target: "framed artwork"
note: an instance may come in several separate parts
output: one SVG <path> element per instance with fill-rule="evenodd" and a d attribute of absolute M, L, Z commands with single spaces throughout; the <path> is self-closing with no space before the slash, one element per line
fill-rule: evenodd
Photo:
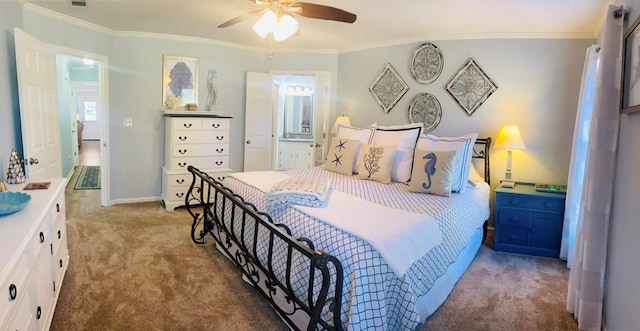
<path fill-rule="evenodd" d="M 629 28 L 625 34 L 623 42 L 623 64 L 621 92 L 621 108 L 620 113 L 628 113 L 640 111 L 640 16 Z"/>
<path fill-rule="evenodd" d="M 442 71 L 444 63 L 442 53 L 438 47 L 430 43 L 425 43 L 416 49 L 411 61 L 411 72 L 415 80 L 419 83 L 424 84 L 428 84 L 434 81 L 438 78 Z"/>
<path fill-rule="evenodd" d="M 168 55 L 164 54 L 163 60 L 162 104 L 172 106 L 183 106 L 186 104 L 197 104 L 198 78 L 198 58 Z M 171 105 L 177 100 L 176 97 L 180 97 L 180 101 L 178 105 Z"/>
<path fill-rule="evenodd" d="M 466 112 L 470 117 L 476 109 L 481 106 L 484 101 L 494 92 L 497 90 L 497 86 L 493 83 L 480 67 L 477 65 L 473 59 L 470 59 L 457 73 L 446 86 L 447 91 Z"/>
<path fill-rule="evenodd" d="M 394 106 L 410 88 L 400 76 L 395 69 L 390 63 L 386 63 L 382 71 L 369 87 L 369 89 L 375 99 L 382 108 L 385 113 L 389 113 Z"/>
<path fill-rule="evenodd" d="M 409 106 L 409 119 L 411 123 L 423 123 L 423 132 L 429 132 L 436 128 L 441 120 L 442 114 L 441 106 L 436 97 L 428 93 L 420 93 L 413 98 Z"/>

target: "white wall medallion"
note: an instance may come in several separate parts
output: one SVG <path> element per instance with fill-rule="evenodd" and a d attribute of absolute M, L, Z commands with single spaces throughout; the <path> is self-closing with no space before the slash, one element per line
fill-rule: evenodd
<path fill-rule="evenodd" d="M 424 84 L 428 84 L 436 80 L 442 72 L 444 62 L 442 53 L 436 45 L 429 43 L 425 43 L 416 49 L 412 58 L 410 67 L 412 75 L 418 83 Z"/>
<path fill-rule="evenodd" d="M 470 59 L 458 72 L 447 85 L 446 89 L 462 108 L 466 111 L 467 115 L 471 116 L 476 109 L 481 106 L 484 101 L 494 92 L 497 90 L 497 86 L 491 81 L 473 59 Z"/>
<path fill-rule="evenodd" d="M 436 97 L 428 93 L 420 93 L 413 98 L 409 106 L 409 119 L 411 123 L 423 123 L 423 132 L 429 132 L 436 128 L 441 120 L 442 114 L 441 106 Z"/>
<path fill-rule="evenodd" d="M 390 63 L 386 63 L 381 73 L 370 86 L 369 89 L 376 100 L 382 108 L 385 113 L 389 113 L 394 106 L 409 89 L 408 85 L 406 83 L 400 76 L 395 69 Z"/>

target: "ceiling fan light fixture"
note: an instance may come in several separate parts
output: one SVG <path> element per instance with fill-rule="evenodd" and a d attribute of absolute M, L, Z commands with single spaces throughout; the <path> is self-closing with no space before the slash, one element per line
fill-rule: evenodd
<path fill-rule="evenodd" d="M 269 10 L 263 14 L 257 22 L 253 25 L 253 29 L 261 38 L 265 38 L 269 33 L 273 31 L 276 26 L 278 22 L 276 15 L 272 10 Z"/>
<path fill-rule="evenodd" d="M 298 31 L 299 25 L 297 21 L 291 15 L 283 14 L 279 19 L 273 30 L 273 36 L 276 41 L 281 41 L 286 39 L 293 35 Z"/>

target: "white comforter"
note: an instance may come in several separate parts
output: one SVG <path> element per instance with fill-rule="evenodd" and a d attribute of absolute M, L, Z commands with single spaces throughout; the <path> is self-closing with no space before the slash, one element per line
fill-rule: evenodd
<path fill-rule="evenodd" d="M 320 220 L 337 228 L 352 234 L 366 241 L 374 247 L 397 276 L 402 277 L 415 261 L 421 258 L 442 241 L 442 234 L 434 218 L 426 214 L 421 214 L 383 206 L 365 200 L 346 193 L 337 191 L 330 194 L 325 208 L 319 208 L 300 205 L 291 205 L 296 209 L 311 217 Z M 231 176 L 268 194 L 271 188 L 290 177 L 284 173 L 271 171 L 236 173 Z"/>

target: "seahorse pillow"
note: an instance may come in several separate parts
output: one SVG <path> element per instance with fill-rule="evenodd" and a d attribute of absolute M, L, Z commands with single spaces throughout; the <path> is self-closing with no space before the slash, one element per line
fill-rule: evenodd
<path fill-rule="evenodd" d="M 358 178 L 362 179 L 373 180 L 387 184 L 391 182 L 391 174 L 395 157 L 396 147 L 391 145 L 387 146 L 380 146 L 367 144 L 362 147 L 360 158 L 358 161 Z"/>
<path fill-rule="evenodd" d="M 454 167 L 456 155 L 456 151 L 433 151 L 417 149 L 414 154 L 414 162 L 411 179 L 409 186 L 409 192 L 426 193 L 450 197 L 452 189 L 452 179 L 454 172 Z"/>
<path fill-rule="evenodd" d="M 361 143 L 359 140 L 334 137 L 331 142 L 324 167 L 327 170 L 351 176 L 353 173 L 353 168 L 356 160 L 356 156 Z"/>

